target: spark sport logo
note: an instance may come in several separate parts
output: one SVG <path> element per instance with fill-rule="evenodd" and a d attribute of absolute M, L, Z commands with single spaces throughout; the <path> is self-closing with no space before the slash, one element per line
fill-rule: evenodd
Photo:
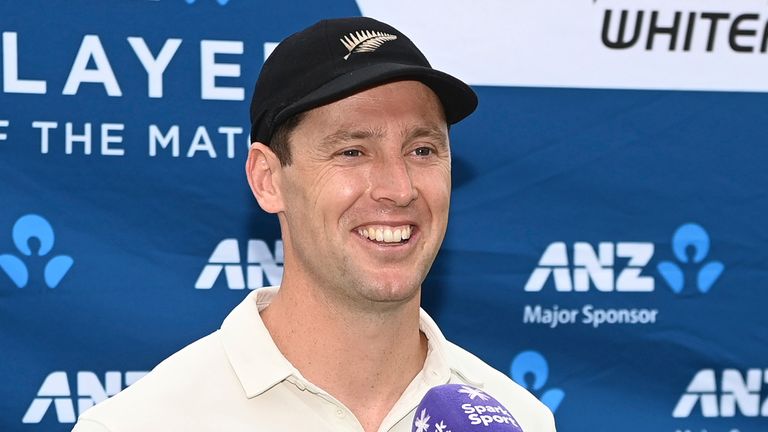
<path fill-rule="evenodd" d="M 571 296 L 583 293 L 623 295 L 652 293 L 656 287 L 656 280 L 650 273 L 651 261 L 657 248 L 652 242 L 601 242 L 596 246 L 586 242 L 574 242 L 570 259 L 566 242 L 553 242 L 547 246 L 524 287 L 525 292 L 536 293 L 544 291 L 546 286 L 553 286 L 555 293 Z M 725 269 L 723 262 L 710 259 L 710 236 L 703 227 L 695 223 L 686 223 L 677 228 L 672 237 L 672 251 L 674 259 L 661 261 L 655 267 L 660 277 L 674 294 L 687 296 L 705 294 L 711 290 Z M 552 328 L 562 325 L 582 323 L 597 328 L 605 324 L 628 324 L 632 325 L 655 324 L 660 310 L 651 308 L 598 308 L 591 304 L 584 305 L 580 308 L 562 308 L 555 304 L 550 307 L 538 305 L 525 305 L 523 312 L 522 323 L 545 325 Z"/>
<path fill-rule="evenodd" d="M 736 13 L 729 13 L 721 11 L 705 11 L 673 10 L 671 5 L 663 9 L 645 10 L 637 8 L 630 9 L 619 9 L 605 8 L 603 15 L 600 39 L 605 47 L 616 50 L 638 49 L 648 51 L 665 50 L 671 52 L 701 52 L 728 51 L 736 53 L 766 53 L 768 49 L 768 15 L 754 12 Z M 692 6 L 697 3 L 689 2 Z"/>

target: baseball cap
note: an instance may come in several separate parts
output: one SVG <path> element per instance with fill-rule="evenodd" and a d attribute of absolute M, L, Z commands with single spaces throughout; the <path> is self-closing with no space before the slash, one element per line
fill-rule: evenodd
<path fill-rule="evenodd" d="M 251 140 L 268 144 L 276 128 L 291 116 L 341 99 L 371 87 L 393 81 L 411 79 L 419 81 L 430 87 L 440 99 L 449 125 L 458 122 L 473 112 L 477 105 L 477 96 L 467 84 L 449 74 L 433 69 L 426 58 L 410 39 L 392 26 L 368 17 L 354 17 L 323 20 L 286 38 L 274 50 L 264 64 L 256 84 L 250 108 L 251 124 Z"/>

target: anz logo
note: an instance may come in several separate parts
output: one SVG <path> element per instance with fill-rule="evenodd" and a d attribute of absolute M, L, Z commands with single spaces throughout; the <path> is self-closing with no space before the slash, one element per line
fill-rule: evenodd
<path fill-rule="evenodd" d="M 549 366 L 547 361 L 543 355 L 536 351 L 522 351 L 512 361 L 510 367 L 510 377 L 519 384 L 536 395 L 542 403 L 546 405 L 553 413 L 558 409 L 565 396 L 565 392 L 559 388 L 549 388 L 545 389 L 549 375 Z"/>
<path fill-rule="evenodd" d="M 693 415 L 700 415 L 706 418 L 730 418 L 738 415 L 746 417 L 768 417 L 768 369 L 754 368 L 743 370 L 729 368 L 717 373 L 715 369 L 701 369 L 693 377 L 686 390 L 681 396 L 673 410 L 672 417 L 677 418 L 687 418 Z"/>
<path fill-rule="evenodd" d="M 280 284 L 283 273 L 284 252 L 282 240 L 276 240 L 273 253 L 263 240 L 252 239 L 247 242 L 246 261 L 242 262 L 239 240 L 232 238 L 221 240 L 215 248 L 209 258 L 207 263 L 199 275 L 195 285 L 195 289 L 210 289 L 222 275 L 229 289 L 240 290 L 247 288 L 252 290 L 260 287 Z"/>
<path fill-rule="evenodd" d="M 700 293 L 707 293 L 712 286 L 722 273 L 724 269 L 723 263 L 719 261 L 712 261 L 704 262 L 709 252 L 710 240 L 706 231 L 700 226 L 696 224 L 685 224 L 677 229 L 674 234 L 672 243 L 674 255 L 681 264 L 693 263 L 699 266 L 696 273 L 696 287 Z M 662 261 L 657 268 L 660 274 L 675 293 L 680 293 L 684 288 L 684 272 L 677 263 L 670 261 Z M 689 257 L 688 252 L 691 248 L 693 252 Z"/>
<path fill-rule="evenodd" d="M 19 218 L 15 223 L 12 229 L 12 240 L 22 258 L 15 254 L 0 254 L 0 268 L 7 275 L 17 288 L 24 288 L 28 286 L 30 279 L 30 274 L 27 266 L 24 261 L 23 256 L 32 257 L 33 255 L 41 257 L 48 257 L 52 250 L 55 242 L 55 234 L 51 225 L 44 217 L 34 214 L 28 214 Z M 56 288 L 72 266 L 74 262 L 73 258 L 67 255 L 54 255 L 48 259 L 43 271 L 43 278 L 45 285 L 49 288 Z"/>
<path fill-rule="evenodd" d="M 591 284 L 596 290 L 605 292 L 616 291 L 654 291 L 654 280 L 647 276 L 641 276 L 641 272 L 653 256 L 654 243 L 600 242 L 597 253 L 590 243 L 576 242 L 573 246 L 573 266 L 569 262 L 566 242 L 555 242 L 548 246 L 539 261 L 539 265 L 531 275 L 525 287 L 525 291 L 533 292 L 541 291 L 551 274 L 554 281 L 556 290 L 565 292 L 574 291 L 584 292 L 589 290 Z M 628 258 L 627 265 L 617 273 L 614 267 L 615 258 Z"/>
<path fill-rule="evenodd" d="M 46 377 L 22 419 L 23 424 L 39 424 L 49 412 L 54 410 L 58 423 L 74 423 L 78 415 L 94 405 L 116 394 L 126 387 L 134 383 L 148 373 L 144 371 L 136 371 L 126 372 L 112 371 L 106 372 L 103 383 L 95 373 L 87 371 L 81 371 L 76 373 L 76 386 L 71 388 L 68 374 L 63 371 L 56 371 L 51 373 Z"/>
<path fill-rule="evenodd" d="M 553 242 L 545 250 L 525 286 L 526 292 L 540 292 L 551 279 L 557 292 L 586 292 L 592 289 L 601 292 L 651 292 L 655 290 L 656 281 L 653 276 L 645 274 L 654 255 L 656 247 L 654 243 L 646 242 L 601 242 L 596 247 L 589 243 L 583 242 L 574 243 L 569 257 L 568 245 L 564 242 Z M 672 250 L 676 261 L 661 261 L 656 268 L 661 277 L 673 292 L 678 294 L 683 292 L 686 285 L 684 268 L 696 267 L 695 287 L 701 293 L 707 293 L 723 272 L 725 266 L 719 261 L 706 261 L 710 247 L 709 235 L 699 224 L 687 223 L 677 228 L 672 238 Z"/>

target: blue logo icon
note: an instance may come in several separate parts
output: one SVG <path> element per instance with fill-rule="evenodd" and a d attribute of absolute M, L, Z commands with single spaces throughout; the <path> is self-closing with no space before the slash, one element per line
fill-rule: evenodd
<path fill-rule="evenodd" d="M 703 262 L 708 254 L 710 246 L 710 239 L 703 227 L 694 223 L 688 223 L 679 227 L 675 232 L 672 239 L 672 249 L 678 262 L 684 264 L 694 264 L 699 265 L 696 278 L 696 286 L 699 292 L 707 293 L 723 272 L 724 266 L 722 262 L 716 261 Z M 658 264 L 657 269 L 674 293 L 681 293 L 685 286 L 685 279 L 683 270 L 679 264 L 671 261 L 664 261 Z"/>
<path fill-rule="evenodd" d="M 219 5 L 224 6 L 230 1 L 228 0 L 216 0 Z M 195 0 L 185 0 L 187 4 L 193 4 L 197 1 Z"/>
<path fill-rule="evenodd" d="M 511 363 L 510 371 L 510 375 L 513 380 L 538 396 L 539 400 L 543 403 L 554 413 L 561 403 L 565 396 L 565 392 L 559 388 L 551 388 L 542 392 L 542 390 L 548 380 L 549 370 L 548 362 L 543 355 L 535 351 L 523 351 L 516 356 Z M 532 375 L 532 383 L 530 378 Z"/>
<path fill-rule="evenodd" d="M 53 228 L 45 218 L 34 214 L 29 214 L 19 218 L 14 225 L 12 231 L 13 242 L 20 253 L 26 256 L 36 255 L 42 257 L 47 255 L 53 248 L 55 239 Z M 3 253 L 0 257 L 0 267 L 9 277 L 18 288 L 25 288 L 29 281 L 29 272 L 24 262 L 15 255 Z M 72 266 L 74 261 L 70 256 L 58 255 L 51 258 L 47 263 L 44 270 L 44 282 L 50 288 L 55 288 L 60 282 Z M 39 248 L 34 252 L 30 247 L 30 242 L 33 238 L 39 242 Z"/>

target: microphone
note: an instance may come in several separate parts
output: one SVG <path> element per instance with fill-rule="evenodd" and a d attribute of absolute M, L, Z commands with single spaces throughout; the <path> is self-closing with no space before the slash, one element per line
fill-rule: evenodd
<path fill-rule="evenodd" d="M 494 398 L 481 390 L 471 386 L 460 384 L 447 384 L 434 387 L 428 391 L 417 407 L 411 432 L 523 432 L 521 427 L 507 409 Z"/>

